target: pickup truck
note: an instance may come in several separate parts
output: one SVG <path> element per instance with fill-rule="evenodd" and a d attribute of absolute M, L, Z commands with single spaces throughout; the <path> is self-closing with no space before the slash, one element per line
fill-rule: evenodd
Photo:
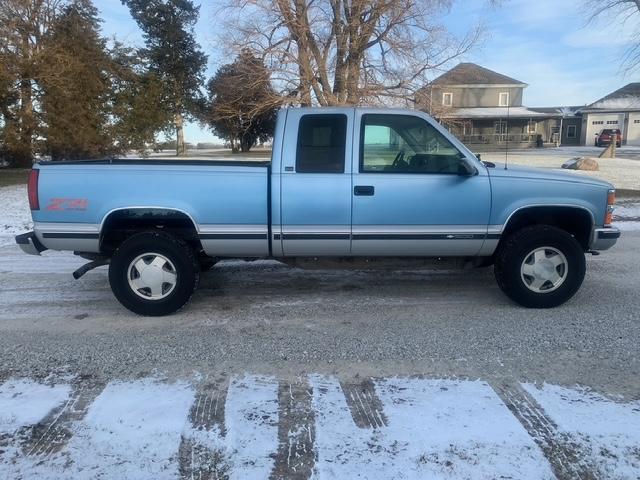
<path fill-rule="evenodd" d="M 591 178 L 547 169 L 503 168 L 482 161 L 428 114 L 413 110 L 341 107 L 337 108 L 290 108 L 279 111 L 270 162 L 246 162 L 134 159 L 90 161 L 41 162 L 34 165 L 27 187 L 35 230 L 15 237 L 25 253 L 38 254 L 47 249 L 72 251 L 92 261 L 74 273 L 76 278 L 95 266 L 109 264 L 109 281 L 114 295 L 127 308 L 140 315 L 168 315 L 187 304 L 202 272 L 224 258 L 260 259 L 270 258 L 301 267 L 339 266 L 344 268 L 450 266 L 493 266 L 498 285 L 510 299 L 528 308 L 556 307 L 575 295 L 585 277 L 585 255 L 614 246 L 621 232 L 611 225 L 615 192 L 611 184 Z"/>

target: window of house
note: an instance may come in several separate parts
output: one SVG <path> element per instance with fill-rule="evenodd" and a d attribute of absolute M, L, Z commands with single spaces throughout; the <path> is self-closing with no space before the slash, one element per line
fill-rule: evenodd
<path fill-rule="evenodd" d="M 634 124 L 640 124 L 640 119 L 635 119 L 634 122 Z"/>
<path fill-rule="evenodd" d="M 345 168 L 345 152 L 346 138 L 347 116 L 343 114 L 314 114 L 302 116 L 299 123 L 296 158 L 296 172 L 305 173 L 343 173 Z"/>
<path fill-rule="evenodd" d="M 367 173 L 406 173 L 429 174 L 457 174 L 464 157 L 460 151 L 436 129 L 423 119 L 414 116 L 383 114 L 365 114 L 362 118 L 360 137 L 360 172 Z"/>
<path fill-rule="evenodd" d="M 609 125 L 616 125 L 618 124 L 618 120 L 610 120 L 606 122 L 608 126 Z"/>
<path fill-rule="evenodd" d="M 451 93 L 445 92 L 444 94 L 443 92 L 443 97 L 442 102 L 443 106 L 452 106 L 452 98 L 453 94 Z"/>
<path fill-rule="evenodd" d="M 499 94 L 499 106 L 504 107 L 509 106 L 509 93 L 507 92 L 502 92 L 500 93 Z"/>
<path fill-rule="evenodd" d="M 535 121 L 529 121 L 527 125 L 527 133 L 531 134 L 536 133 L 536 127 L 537 125 Z"/>
<path fill-rule="evenodd" d="M 600 125 L 604 123 L 603 121 L 594 121 L 593 120 L 592 125 Z"/>
<path fill-rule="evenodd" d="M 576 138 L 576 125 L 569 125 L 567 128 L 567 138 Z"/>

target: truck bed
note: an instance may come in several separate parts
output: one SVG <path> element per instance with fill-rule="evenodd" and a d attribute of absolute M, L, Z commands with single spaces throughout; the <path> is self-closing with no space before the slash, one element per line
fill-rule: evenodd
<path fill-rule="evenodd" d="M 109 216 L 123 210 L 140 210 L 161 209 L 183 213 L 192 220 L 205 250 L 231 256 L 259 256 L 268 254 L 269 208 L 269 162 L 202 160 L 180 160 L 112 159 L 57 162 L 41 162 L 34 167 L 39 170 L 39 187 L 40 209 L 33 211 L 36 235 L 46 248 L 64 250 L 68 249 L 98 252 L 101 229 Z"/>

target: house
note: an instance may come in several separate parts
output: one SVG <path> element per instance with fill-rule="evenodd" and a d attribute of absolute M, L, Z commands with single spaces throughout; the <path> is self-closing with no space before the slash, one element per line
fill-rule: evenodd
<path fill-rule="evenodd" d="M 560 140 L 561 122 L 564 114 L 556 111 L 533 110 L 523 106 L 523 93 L 526 83 L 472 63 L 460 63 L 421 89 L 416 96 L 417 107 L 429 113 L 443 123 L 464 143 L 474 149 L 523 148 L 534 146 L 557 145 Z"/>
<path fill-rule="evenodd" d="M 594 145 L 595 137 L 603 128 L 620 129 L 622 136 L 622 143 L 629 145 L 640 145 L 640 82 L 630 83 L 589 105 L 580 109 L 582 125 L 581 145 Z"/>

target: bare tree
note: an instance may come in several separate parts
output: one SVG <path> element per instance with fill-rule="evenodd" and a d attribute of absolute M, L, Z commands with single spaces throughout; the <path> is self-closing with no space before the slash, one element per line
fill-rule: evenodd
<path fill-rule="evenodd" d="M 240 50 L 245 49 L 263 58 L 272 73 L 272 81 L 283 93 L 303 105 L 376 104 L 383 100 L 401 102 L 413 101 L 416 91 L 426 83 L 429 76 L 452 60 L 468 52 L 479 40 L 481 33 L 479 25 L 459 39 L 447 31 L 440 21 L 440 15 L 447 12 L 454 0 L 228 0 L 224 11 L 227 19 L 222 40 L 227 47 L 231 45 Z"/>
<path fill-rule="evenodd" d="M 229 141 L 234 152 L 240 151 L 245 152 L 249 151 L 257 141 L 265 141 L 273 136 L 278 108 L 284 100 L 272 88 L 269 72 L 261 61 L 249 52 L 243 50 L 233 63 L 222 65 L 206 85 L 209 97 L 202 120 L 208 124 L 219 137 Z"/>
<path fill-rule="evenodd" d="M 628 47 L 623 57 L 622 68 L 626 74 L 637 70 L 640 66 L 640 0 L 585 0 L 588 14 L 588 23 L 592 24 L 599 19 L 604 19 L 624 24 L 628 22 L 632 22 L 634 29 L 631 46 Z"/>

